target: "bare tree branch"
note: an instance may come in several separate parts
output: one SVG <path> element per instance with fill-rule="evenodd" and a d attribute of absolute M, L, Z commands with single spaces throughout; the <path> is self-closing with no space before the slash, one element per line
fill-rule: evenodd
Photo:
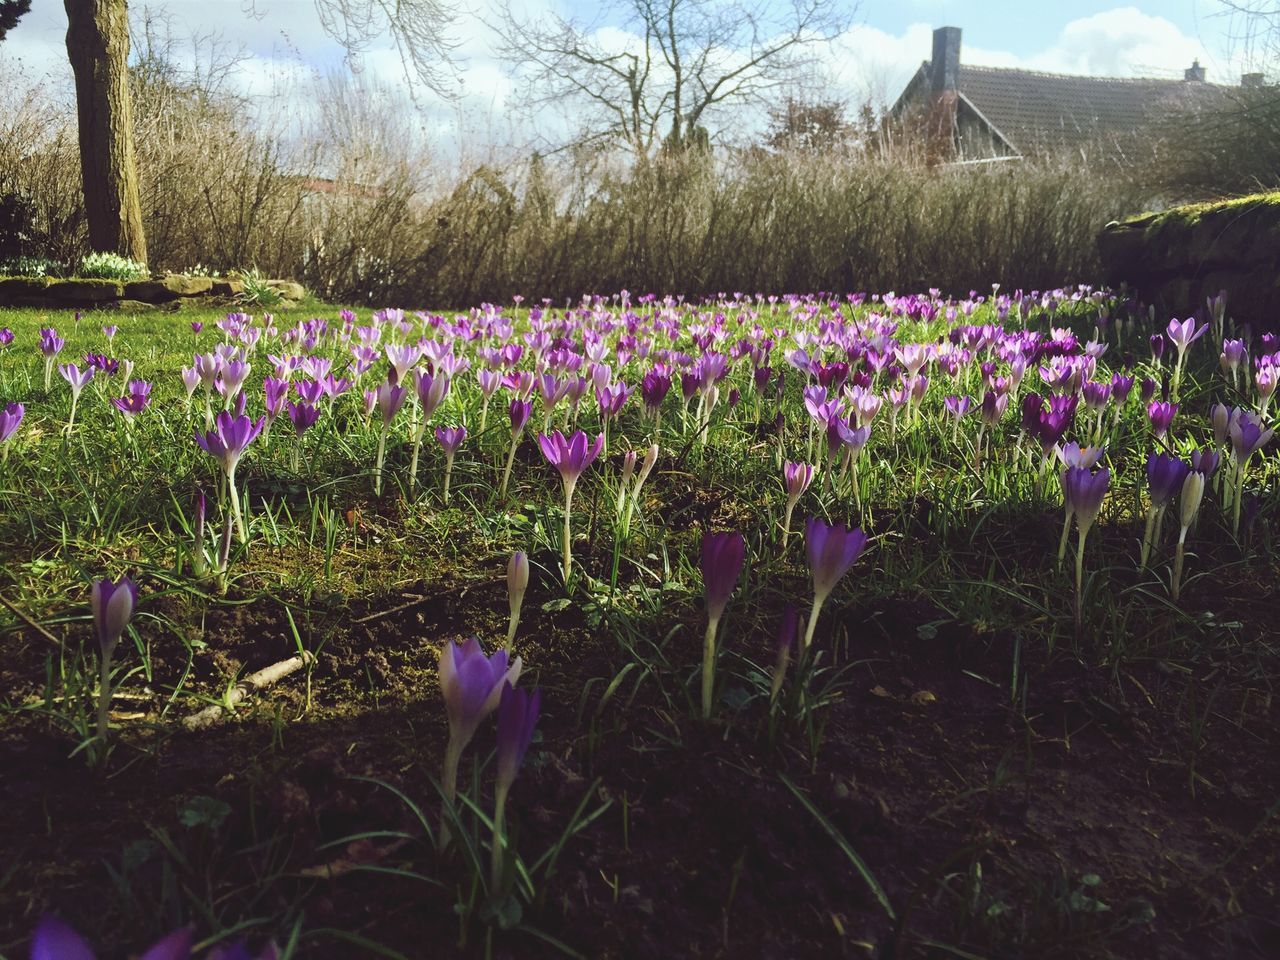
<path fill-rule="evenodd" d="M 448 99 L 456 96 L 456 76 L 451 55 L 458 45 L 446 32 L 458 11 L 451 0 L 314 0 L 317 16 L 325 32 L 343 47 L 349 62 L 366 52 L 374 41 L 390 34 L 410 80 L 415 78 L 432 91 Z M 269 4 L 271 0 L 242 0 L 244 13 L 260 18 L 263 14 L 258 4 Z"/>
<path fill-rule="evenodd" d="M 819 49 L 843 30 L 852 14 L 852 5 L 841 0 L 792 0 L 788 6 L 760 0 L 615 0 L 610 21 L 616 29 L 604 30 L 604 19 L 589 23 L 558 17 L 531 19 L 517 15 L 508 2 L 493 25 L 500 38 L 502 56 L 525 82 L 524 103 L 532 114 L 552 105 L 574 106 L 584 123 L 583 135 L 594 141 L 621 143 L 638 156 L 647 156 L 657 148 L 682 149 L 709 135 L 705 128 L 720 108 L 767 103 L 776 90 L 792 84 L 811 66 Z"/>

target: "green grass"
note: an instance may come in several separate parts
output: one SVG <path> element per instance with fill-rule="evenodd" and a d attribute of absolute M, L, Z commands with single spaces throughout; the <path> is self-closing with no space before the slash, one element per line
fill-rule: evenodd
<path fill-rule="evenodd" d="M 0 402 L 22 401 L 27 415 L 0 473 L 0 595 L 59 641 L 60 649 L 31 650 L 25 621 L 0 613 L 0 649 L 10 646 L 13 688 L 0 703 L 0 720 L 19 738 L 41 724 L 73 750 L 89 738 L 94 665 L 87 606 L 89 580 L 130 573 L 143 584 L 142 614 L 117 656 L 116 704 L 136 698 L 155 707 L 144 720 L 120 722 L 113 767 L 155 763 L 180 716 L 219 698 L 241 664 L 227 664 L 204 631 L 207 620 L 260 609 L 291 645 L 320 653 L 355 630 L 350 611 L 391 606 L 414 584 L 426 584 L 443 604 L 496 581 L 513 549 L 529 551 L 544 617 L 608 644 L 614 672 L 590 678 L 557 679 L 555 637 L 521 637 L 547 666 L 537 676 L 576 704 L 578 736 L 588 757 L 629 736 L 653 749 L 681 751 L 696 738 L 697 660 L 684 656 L 701 631 L 700 537 L 705 530 L 741 529 L 749 544 L 747 569 L 722 628 L 719 718 L 729 736 L 750 740 L 762 722 L 762 762 L 820 770 L 840 701 L 871 684 L 855 674 L 863 639 L 878 623 L 850 619 L 892 601 L 918 603 L 931 613 L 892 642 L 928 641 L 953 625 L 1014 652 L 989 675 L 975 676 L 1022 723 L 1029 691 L 1066 662 L 1122 677 L 1140 663 L 1200 674 L 1209 663 L 1237 678 L 1264 672 L 1273 653 L 1264 641 L 1277 608 L 1269 524 L 1234 539 L 1216 493 L 1209 493 L 1193 533 L 1184 600 L 1169 598 L 1170 520 L 1147 572 L 1135 571 L 1151 436 L 1136 388 L 1105 439 L 1112 489 L 1086 548 L 1083 612 L 1077 621 L 1071 563 L 1054 562 L 1062 515 L 1056 468 L 1037 483 L 1039 452 L 1019 438 L 1017 401 L 994 432 L 981 469 L 975 469 L 976 415 L 955 430 L 941 399 L 951 393 L 982 396 L 976 363 L 953 380 L 936 367 L 918 414 L 880 414 L 857 472 L 861 506 L 819 477 L 800 503 L 788 551 L 780 550 L 781 460 L 804 459 L 811 438 L 798 375 L 776 345 L 770 362 L 787 373 L 785 397 L 758 399 L 745 363 L 726 381 L 702 442 L 674 384 L 659 427 L 641 415 L 638 395 L 610 431 L 610 449 L 585 475 L 574 499 L 575 573 L 567 590 L 559 584 L 561 485 L 531 441 L 543 419 L 538 399 L 504 499 L 496 491 L 510 439 L 502 393 L 494 398 L 483 432 L 474 371 L 459 377 L 432 423 L 466 424 L 471 432 L 456 460 L 450 504 L 440 502 L 443 457 L 428 432 L 416 491 L 407 491 L 411 414 L 403 410 L 390 429 L 383 497 L 371 492 L 377 429 L 366 424 L 359 391 L 384 375 L 385 358 L 305 435 L 298 469 L 287 417 L 251 448 L 236 477 L 248 505 L 249 543 L 234 546 L 225 583 L 192 577 L 191 505 L 199 490 L 209 497 L 210 548 L 223 521 L 217 467 L 192 439 L 205 420 L 202 391 L 188 408 L 178 368 L 223 339 L 215 312 L 149 313 L 137 316 L 0 311 L 16 340 L 0 354 Z M 787 602 L 806 608 L 811 595 L 800 530 L 808 514 L 865 526 L 874 543 L 823 609 L 807 691 L 793 678 L 778 714 L 768 711 L 768 645 Z M 192 894 L 194 908 L 165 907 L 219 935 L 242 923 L 315 937 L 301 892 L 273 914 L 255 897 L 289 888 L 281 835 L 254 836 L 251 856 L 262 858 L 256 884 L 225 901 L 211 893 Z M 62 362 L 100 351 L 135 361 L 132 377 L 154 383 L 152 406 L 129 425 L 108 401 L 122 391 L 121 377 L 89 383 L 67 436 L 70 392 L 56 371 L 46 392 L 38 330 L 52 324 L 66 340 Z M 287 742 L 294 727 L 373 715 L 386 692 L 348 671 L 330 679 L 289 718 L 275 716 L 271 736 Z M 1180 453 L 1214 443 L 1206 412 L 1213 401 L 1238 402 L 1217 372 L 1204 340 L 1193 354 L 1173 435 Z M 1032 949 L 1076 921 L 1092 886 L 1063 875 L 1034 899 L 1048 926 L 990 927 L 997 945 Z M 822 810 L 822 800 L 784 776 L 782 781 L 862 878 L 902 938 L 918 899 L 885 892 L 858 847 Z M 622 453 L 653 442 L 663 451 L 629 537 L 619 537 L 613 514 Z M 1199 788 L 1197 760 L 1216 743 L 1211 697 L 1185 704 L 1187 790 Z M 1073 325 L 1084 341 L 1093 335 L 1095 310 L 1087 302 L 1031 311 L 1030 327 Z M 1246 486 L 1273 515 L 1280 469 L 1271 451 L 1254 459 Z M 505 611 L 457 600 L 455 618 L 490 641 L 503 636 Z M 433 675 L 416 660 L 404 667 L 416 703 L 441 727 Z M 979 877 L 939 873 L 929 895 L 944 899 L 956 888 L 969 911 L 985 897 Z M 250 355 L 249 411 L 260 412 L 267 354 L 297 348 L 273 342 Z M 898 340 L 933 343 L 950 328 L 942 317 L 929 322 L 901 321 Z M 227 865 L 247 851 L 166 849 L 170 861 Z M 316 304 L 275 316 L 280 331 L 313 315 L 339 326 L 338 309 Z M 502 926 L 474 889 L 458 893 L 459 914 Z M 1145 353 L 1145 335 L 1131 328 L 1118 343 L 1112 325 L 1109 358 Z M 453 890 L 452 877 L 425 852 L 406 869 Z M 797 318 L 767 304 L 749 307 L 766 327 L 796 328 Z M 598 418 L 589 392 L 575 422 L 594 434 Z M 647 364 L 634 358 L 614 376 L 635 385 Z M 483 825 L 484 811 L 463 809 L 457 827 Z M 1086 925 L 1086 933 L 1104 939 L 1125 926 Z M 539 897 L 530 880 L 520 902 L 534 914 Z M 983 304 L 970 322 L 994 322 L 994 312 Z M 1032 367 L 1021 392 L 1041 387 Z M 1132 373 L 1162 375 L 1143 360 Z M 149 880 L 126 883 L 138 898 Z M 101 325 L 120 326 L 109 344 Z"/>

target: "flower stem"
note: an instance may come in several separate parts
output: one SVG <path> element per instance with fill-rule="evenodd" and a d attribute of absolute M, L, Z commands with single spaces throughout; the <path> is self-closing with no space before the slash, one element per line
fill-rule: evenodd
<path fill-rule="evenodd" d="M 784 519 L 781 546 L 784 553 L 787 547 L 794 508 L 797 502 L 796 498 L 789 497 L 784 512 Z"/>
<path fill-rule="evenodd" d="M 109 735 L 109 712 L 111 697 L 110 675 L 113 649 L 113 645 L 102 650 L 100 661 L 100 681 L 97 711 L 97 723 L 96 730 L 98 738 L 105 748 Z"/>
<path fill-rule="evenodd" d="M 567 587 L 569 582 L 571 567 L 572 532 L 571 525 L 571 504 L 574 488 L 572 484 L 566 486 L 565 495 L 565 504 L 562 541 L 563 557 L 563 569 L 564 581 Z"/>
<path fill-rule="evenodd" d="M 716 655 L 716 635 L 719 619 L 713 618 L 708 621 L 707 629 L 704 638 L 701 696 L 703 720 L 709 719 L 711 714 L 713 690 L 714 686 L 714 671 Z"/>
<path fill-rule="evenodd" d="M 1147 512 L 1143 541 L 1141 545 L 1139 571 L 1145 570 L 1150 554 L 1153 538 L 1157 509 L 1153 504 Z"/>
<path fill-rule="evenodd" d="M 234 467 L 227 475 L 227 491 L 231 506 L 239 541 L 243 544 L 247 542 L 247 533 L 242 513 L 235 481 L 235 472 Z"/>
<path fill-rule="evenodd" d="M 449 500 L 449 492 L 451 475 L 453 467 L 453 463 L 454 455 L 451 453 L 446 455 L 446 463 L 444 475 L 443 493 L 442 494 L 443 502 L 447 504 Z"/>
<path fill-rule="evenodd" d="M 440 833 L 440 849 L 446 849 L 450 841 L 449 819 L 446 812 L 456 799 L 457 787 L 457 776 L 461 753 L 461 746 L 455 742 L 455 738 L 451 736 L 446 747 L 442 775 L 441 789 L 444 799 L 445 809 L 442 813 L 442 819 Z"/>
<path fill-rule="evenodd" d="M 1089 525 L 1078 525 L 1078 539 L 1075 568 L 1075 616 L 1078 632 L 1082 623 L 1083 585 L 1083 569 L 1085 546 Z"/>
<path fill-rule="evenodd" d="M 811 612 L 803 639 L 800 652 L 802 657 L 806 654 L 812 641 L 819 618 L 821 609 L 826 599 L 825 595 L 815 594 L 814 600 Z"/>
<path fill-rule="evenodd" d="M 499 492 L 501 498 L 506 496 L 510 477 L 512 470 L 519 439 L 519 435 L 513 435 L 501 482 Z"/>
<path fill-rule="evenodd" d="M 491 856 L 491 878 L 490 893 L 496 896 L 501 887 L 504 860 L 505 808 L 510 786 L 499 782 L 495 791 L 495 809 L 493 821 L 493 832 Z"/>
<path fill-rule="evenodd" d="M 419 431 L 415 435 L 414 443 L 411 455 L 411 460 L 408 481 L 408 487 L 411 495 L 416 487 L 416 478 L 418 470 L 419 456 L 423 438 L 423 432 Z"/>
<path fill-rule="evenodd" d="M 375 477 L 374 491 L 376 496 L 381 496 L 383 466 L 385 453 L 385 443 L 387 430 L 385 424 L 379 434 L 379 438 L 376 456 Z"/>
<path fill-rule="evenodd" d="M 1069 536 L 1072 513 L 1068 511 L 1064 517 L 1064 522 L 1060 539 L 1057 555 L 1059 570 L 1065 557 Z"/>
<path fill-rule="evenodd" d="M 1171 596 L 1174 601 L 1179 600 L 1181 581 L 1183 573 L 1185 553 L 1185 542 L 1188 526 L 1181 527 L 1175 555 L 1175 560 L 1171 584 Z"/>

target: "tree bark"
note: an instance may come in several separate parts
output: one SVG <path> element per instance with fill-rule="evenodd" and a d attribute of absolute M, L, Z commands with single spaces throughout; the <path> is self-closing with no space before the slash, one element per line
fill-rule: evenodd
<path fill-rule="evenodd" d="M 66 39 L 68 53 L 75 79 L 83 187 L 91 247 L 96 251 L 118 253 L 144 263 L 147 259 L 133 140 L 133 123 L 127 68 L 129 48 L 127 0 L 64 0 L 69 24 Z"/>

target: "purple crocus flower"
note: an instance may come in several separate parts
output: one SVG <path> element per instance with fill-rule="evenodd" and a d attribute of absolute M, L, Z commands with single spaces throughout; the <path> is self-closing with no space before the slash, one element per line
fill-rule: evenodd
<path fill-rule="evenodd" d="M 597 436 L 595 443 L 590 445 L 585 432 L 577 431 L 567 440 L 559 430 L 549 435 L 541 434 L 538 438 L 539 445 L 545 457 L 560 473 L 564 489 L 565 503 L 563 537 L 563 570 L 565 581 L 568 584 L 571 568 L 572 531 L 570 515 L 573 494 L 580 476 L 595 460 L 603 449 L 604 441 L 603 434 Z"/>
<path fill-rule="evenodd" d="M 130 421 L 148 407 L 150 399 L 149 393 L 132 392 L 123 398 L 112 398 L 113 405 Z"/>
<path fill-rule="evenodd" d="M 1228 339 L 1223 341 L 1220 357 L 1220 364 L 1224 372 L 1229 372 L 1235 380 L 1241 366 L 1247 362 L 1247 352 L 1245 342 L 1239 339 Z"/>
<path fill-rule="evenodd" d="M 1255 415 L 1247 411 L 1239 410 L 1232 419 L 1229 429 L 1229 436 L 1236 461 L 1241 470 L 1254 452 L 1267 444 L 1274 434 L 1274 429 L 1264 429 L 1261 420 Z"/>
<path fill-rule="evenodd" d="M 0 328 L 0 350 L 10 345 L 14 339 L 14 333 L 9 327 Z"/>
<path fill-rule="evenodd" d="M 503 683 L 498 712 L 497 749 L 497 766 L 491 859 L 491 889 L 501 889 L 505 862 L 505 807 L 509 792 L 533 738 L 540 712 L 541 690 L 535 689 L 530 693 L 515 688 L 509 683 Z"/>
<path fill-rule="evenodd" d="M 91 603 L 95 632 L 102 651 L 113 650 L 131 619 L 138 601 L 138 586 L 126 575 L 118 582 L 102 579 L 93 582 L 91 590 Z"/>
<path fill-rule="evenodd" d="M 647 412 L 656 417 L 659 413 L 662 402 L 671 388 L 672 382 L 670 375 L 656 370 L 650 370 L 643 378 L 641 384 L 641 392 L 643 403 Z"/>
<path fill-rule="evenodd" d="M 382 417 L 384 429 L 389 425 L 401 408 L 407 395 L 407 389 L 398 383 L 388 382 L 381 383 L 377 390 L 377 400 L 378 408 Z"/>
<path fill-rule="evenodd" d="M 506 650 L 498 650 L 490 656 L 485 655 L 477 637 L 472 637 L 464 643 L 446 642 L 441 651 L 439 661 L 439 677 L 448 719 L 450 734 L 445 756 L 442 783 L 442 790 L 448 803 L 452 803 L 456 795 L 458 763 L 465 748 L 473 737 L 480 723 L 499 705 L 504 684 L 515 684 L 521 672 L 522 660 L 518 657 L 511 660 Z"/>
<path fill-rule="evenodd" d="M 1103 468 L 1095 472 L 1083 467 L 1070 467 L 1063 472 L 1062 480 L 1064 492 L 1064 503 L 1069 514 L 1075 517 L 1082 537 L 1096 520 L 1109 487 L 1110 473 L 1108 469 Z"/>
<path fill-rule="evenodd" d="M 91 588 L 91 608 L 96 636 L 101 650 L 99 693 L 97 715 L 97 736 L 104 744 L 109 733 L 109 711 L 111 696 L 111 662 L 115 648 L 132 618 L 137 605 L 138 591 L 137 585 L 127 576 L 116 582 L 105 579 L 94 581 Z"/>
<path fill-rule="evenodd" d="M 950 395 L 944 398 L 944 404 L 948 413 L 958 421 L 968 414 L 975 408 L 976 404 L 972 397 L 966 396 Z"/>
<path fill-rule="evenodd" d="M 450 457 L 454 455 L 465 439 L 467 432 L 465 426 L 451 427 L 437 426 L 435 430 L 435 436 L 446 455 Z"/>
<path fill-rule="evenodd" d="M 1162 358 L 1165 348 L 1166 340 L 1163 334 L 1156 333 L 1150 336 L 1149 342 L 1152 360 L 1154 363 L 1159 364 Z"/>
<path fill-rule="evenodd" d="M 203 433 L 196 431 L 195 435 L 196 443 L 221 464 L 228 481 L 228 494 L 231 504 L 238 534 L 241 542 L 247 541 L 247 533 L 235 485 L 235 471 L 239 461 L 249 445 L 263 429 L 265 417 L 255 422 L 241 412 L 221 411 L 216 417 L 214 430 Z"/>
<path fill-rule="evenodd" d="M 289 391 L 289 381 L 275 377 L 269 376 L 263 379 L 264 399 L 268 429 L 273 421 L 284 411 Z"/>
<path fill-rule="evenodd" d="M 225 397 L 232 397 L 239 393 L 250 372 L 251 365 L 237 357 L 226 361 L 222 367 L 220 375 L 214 385 L 218 392 Z"/>
<path fill-rule="evenodd" d="M 491 655 L 485 655 L 477 637 L 472 637 L 463 643 L 448 642 L 442 647 L 439 662 L 439 677 L 449 723 L 451 740 L 456 741 L 459 753 L 471 739 L 482 720 L 498 706 L 504 682 L 513 684 L 518 680 L 522 667 L 521 657 L 510 658 L 506 650 L 498 649 Z"/>
<path fill-rule="evenodd" d="M 706 532 L 702 539 L 701 565 L 708 616 L 708 623 L 704 639 L 701 694 L 702 713 L 703 719 L 709 719 L 712 707 L 716 656 L 716 638 L 718 625 L 743 568 L 746 546 L 742 534 L 737 532 L 714 533 Z"/>
<path fill-rule="evenodd" d="M 702 539 L 701 566 L 705 590 L 705 596 L 709 619 L 719 621 L 740 576 L 744 563 L 746 546 L 744 537 L 738 532 L 708 533 Z"/>
<path fill-rule="evenodd" d="M 1099 463 L 1105 453 L 1105 449 L 1101 447 L 1082 447 L 1074 441 L 1056 448 L 1057 455 L 1066 468 L 1079 467 L 1091 469 Z"/>
<path fill-rule="evenodd" d="M 430 372 L 419 370 L 414 370 L 414 387 L 421 406 L 424 424 L 435 412 L 448 394 L 451 382 L 449 376 L 439 373 L 433 376 Z"/>
<path fill-rule="evenodd" d="M 1198 339 L 1206 333 L 1209 325 L 1206 323 L 1197 327 L 1195 318 L 1189 318 L 1183 321 L 1172 319 L 1168 322 L 1167 336 L 1177 349 L 1180 355 L 1189 347 L 1191 343 Z"/>
<path fill-rule="evenodd" d="M 1178 410 L 1178 404 L 1172 402 L 1158 401 L 1152 401 L 1147 408 L 1148 417 L 1154 434 L 1157 440 L 1163 441 Z"/>
<path fill-rule="evenodd" d="M 548 462 L 560 472 L 565 489 L 570 496 L 580 476 L 595 460 L 603 448 L 603 435 L 598 435 L 593 445 L 583 431 L 577 431 L 568 439 L 559 431 L 555 431 L 551 434 L 541 434 L 538 438 L 539 445 Z"/>
<path fill-rule="evenodd" d="M 266 420 L 262 418 L 255 422 L 245 415 L 234 416 L 231 412 L 221 411 L 215 419 L 215 429 L 207 432 L 195 431 L 195 440 L 201 448 L 219 462 L 225 474 L 232 476 L 240 459 L 249 445 L 258 436 Z"/>
<path fill-rule="evenodd" d="M 55 356 L 62 350 L 65 344 L 65 340 L 58 335 L 55 328 L 42 328 L 40 331 L 40 348 L 45 357 L 48 358 Z"/>
<path fill-rule="evenodd" d="M 540 713 L 541 691 L 538 687 L 530 692 L 516 689 L 510 682 L 503 682 L 498 712 L 497 751 L 497 789 L 506 792 L 514 781 L 532 740 Z"/>
<path fill-rule="evenodd" d="M 312 426 L 317 422 L 320 414 L 319 408 L 311 404 L 288 402 L 286 406 L 288 414 L 296 435 L 300 437 Z"/>
<path fill-rule="evenodd" d="M 1207 479 L 1213 476 L 1220 463 L 1220 457 L 1218 453 L 1210 449 L 1192 451 L 1190 456 L 1191 468 L 1194 472 L 1200 473 Z"/>
<path fill-rule="evenodd" d="M 313 405 L 318 404 L 324 393 L 324 386 L 319 382 L 312 379 L 302 379 L 293 382 L 293 388 L 303 402 Z"/>
<path fill-rule="evenodd" d="M 1087 409 L 1098 412 L 1104 409 L 1111 396 L 1113 389 L 1112 382 L 1087 381 L 1082 386 L 1082 395 Z"/>
<path fill-rule="evenodd" d="M 985 428 L 995 428 L 1003 417 L 1008 407 L 1009 397 L 1007 393 L 999 393 L 989 390 L 984 395 L 981 407 L 981 415 Z"/>
<path fill-rule="evenodd" d="M 1175 456 L 1160 453 L 1147 456 L 1147 472 L 1150 494 L 1153 506 L 1160 508 L 1166 507 L 1180 491 L 1186 475 L 1191 468 L 1186 462 Z"/>
<path fill-rule="evenodd" d="M 3 452 L 0 456 L 7 458 L 9 442 L 16 432 L 25 414 L 25 409 L 23 404 L 16 402 L 9 402 L 0 413 L 0 448 Z"/>
<path fill-rule="evenodd" d="M 805 547 L 809 556 L 809 571 L 813 578 L 813 607 L 809 614 L 809 625 L 805 628 L 804 639 L 799 647 L 802 657 L 813 641 L 813 635 L 818 626 L 818 616 L 831 593 L 861 555 L 867 544 L 867 535 L 858 527 L 850 529 L 842 523 L 828 525 L 816 517 L 810 517 L 804 524 Z"/>
<path fill-rule="evenodd" d="M 70 385 L 73 395 L 78 396 L 86 384 L 93 378 L 95 371 L 93 367 L 87 365 L 83 372 L 73 363 L 58 365 L 58 371 Z"/>
<path fill-rule="evenodd" d="M 69 926 L 52 915 L 46 915 L 36 928 L 31 947 L 30 960 L 96 960 L 96 955 L 86 941 Z M 191 955 L 192 933 L 188 928 L 182 928 L 167 935 L 141 955 L 140 960 L 189 960 Z"/>
<path fill-rule="evenodd" d="M 508 410 L 513 437 L 517 437 L 522 433 L 530 418 L 532 411 L 532 404 L 529 400 L 514 399 L 510 402 Z"/>
<path fill-rule="evenodd" d="M 1123 405 L 1130 394 L 1135 383 L 1135 378 L 1117 372 L 1112 375 L 1111 385 L 1112 387 L 1112 397 L 1118 405 Z"/>

